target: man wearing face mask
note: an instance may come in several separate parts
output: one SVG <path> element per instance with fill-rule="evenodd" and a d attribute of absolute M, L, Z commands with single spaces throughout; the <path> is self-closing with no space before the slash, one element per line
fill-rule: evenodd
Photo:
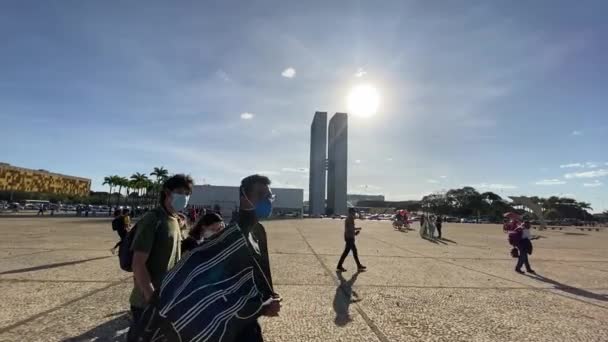
<path fill-rule="evenodd" d="M 269 260 L 267 240 L 265 228 L 258 220 L 267 218 L 271 215 L 272 209 L 273 196 L 269 186 L 271 182 L 269 178 L 261 175 L 252 175 L 243 179 L 240 186 L 240 204 L 237 222 L 253 252 L 254 257 L 262 270 L 265 279 L 260 280 L 268 283 L 269 288 L 273 288 Z M 263 341 L 263 337 L 260 324 L 256 321 L 243 329 L 237 341 L 242 342 L 259 342 Z M 281 299 L 279 295 L 275 293 L 274 298 L 264 309 L 262 315 L 272 317 L 278 316 L 281 308 Z"/>
<path fill-rule="evenodd" d="M 159 288 L 162 279 L 166 272 L 176 265 L 180 258 L 181 254 L 180 248 L 181 240 L 180 226 L 178 212 L 186 208 L 193 185 L 192 177 L 182 174 L 178 174 L 167 179 L 163 185 L 160 194 L 160 206 L 144 215 L 138 223 L 132 246 L 133 254 L 132 266 L 135 284 L 130 297 L 130 304 L 134 323 L 139 320 L 147 304 L 153 296 L 155 289 Z"/>

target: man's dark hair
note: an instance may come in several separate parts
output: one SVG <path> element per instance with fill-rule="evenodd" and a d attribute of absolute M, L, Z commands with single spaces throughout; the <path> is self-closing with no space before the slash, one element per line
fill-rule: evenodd
<path fill-rule="evenodd" d="M 129 214 L 129 210 L 128 208 L 124 208 L 123 210 L 122 208 L 122 215 L 125 215 Z"/>
<path fill-rule="evenodd" d="M 348 209 L 348 213 L 351 214 L 356 214 L 356 209 L 352 207 L 351 207 L 349 208 Z"/>
<path fill-rule="evenodd" d="M 256 174 L 243 178 L 239 189 L 241 197 L 243 194 L 248 195 L 250 194 L 255 184 L 261 184 L 266 186 L 270 186 L 271 182 L 269 178 L 265 176 L 257 174 Z"/>
<path fill-rule="evenodd" d="M 166 198 L 165 190 L 170 192 L 174 190 L 179 188 L 183 188 L 188 189 L 189 192 L 192 192 L 192 190 L 194 183 L 193 179 L 189 175 L 181 174 L 176 174 L 169 178 L 163 183 L 162 188 L 163 191 L 160 192 L 160 202 L 163 204 Z"/>

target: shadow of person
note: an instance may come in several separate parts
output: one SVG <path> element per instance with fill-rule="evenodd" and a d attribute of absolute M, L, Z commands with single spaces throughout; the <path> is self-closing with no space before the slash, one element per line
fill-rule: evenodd
<path fill-rule="evenodd" d="M 439 238 L 439 240 L 446 241 L 452 243 L 457 244 L 457 242 L 446 238 L 441 237 L 443 238 Z"/>
<path fill-rule="evenodd" d="M 352 288 L 360 272 L 357 272 L 353 274 L 350 280 L 346 281 L 341 272 L 336 272 L 338 279 L 340 283 L 336 289 L 333 302 L 333 306 L 336 316 L 334 321 L 337 326 L 344 326 L 349 323 L 352 319 L 349 313 L 350 304 L 360 301 L 360 299 L 358 295 Z"/>
<path fill-rule="evenodd" d="M 603 301 L 608 301 L 608 295 L 602 294 L 598 294 L 582 289 L 563 284 L 551 279 L 538 274 L 534 275 L 526 274 L 528 277 L 553 285 L 555 289 L 577 296 L 583 297 L 596 300 Z"/>
<path fill-rule="evenodd" d="M 80 335 L 61 340 L 63 342 L 73 342 L 96 341 L 121 342 L 125 341 L 128 330 L 131 322 L 129 314 L 123 314 L 111 320 L 105 322 Z"/>

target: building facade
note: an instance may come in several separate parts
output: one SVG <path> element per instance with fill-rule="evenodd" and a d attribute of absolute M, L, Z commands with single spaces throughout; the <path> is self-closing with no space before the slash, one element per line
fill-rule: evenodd
<path fill-rule="evenodd" d="M 347 167 L 348 145 L 348 117 L 346 113 L 336 113 L 329 122 L 328 131 L 328 162 L 327 185 L 327 215 L 347 215 Z"/>
<path fill-rule="evenodd" d="M 4 163 L 0 163 L 0 191 L 8 191 L 25 192 L 40 193 L 61 194 L 77 196 L 88 196 L 90 192 L 91 180 L 89 179 L 53 173 L 43 170 L 36 170 L 12 166 L 12 165 Z"/>
<path fill-rule="evenodd" d="M 310 154 L 309 201 L 309 215 L 314 216 L 325 214 L 326 177 L 327 143 L 327 112 L 316 112 L 311 127 Z"/>
<path fill-rule="evenodd" d="M 238 210 L 240 199 L 239 186 L 195 185 L 189 201 L 189 206 L 209 208 L 214 208 L 219 207 L 221 212 L 224 217 L 230 217 L 233 211 Z M 276 198 L 273 204 L 273 216 L 281 217 L 287 215 L 296 215 L 301 217 L 303 208 L 303 198 L 304 194 L 303 189 L 281 188 L 272 188 L 272 191 Z"/>

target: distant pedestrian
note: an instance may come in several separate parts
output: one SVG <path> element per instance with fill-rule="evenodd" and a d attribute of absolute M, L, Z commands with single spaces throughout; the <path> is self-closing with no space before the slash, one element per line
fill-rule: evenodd
<path fill-rule="evenodd" d="M 355 236 L 359 234 L 360 228 L 355 228 L 355 220 L 356 210 L 353 208 L 349 208 L 347 217 L 345 221 L 345 230 L 344 234 L 345 244 L 345 248 L 339 260 L 338 265 L 336 270 L 339 272 L 345 272 L 346 270 L 343 266 L 343 262 L 351 250 L 359 272 L 366 270 L 366 267 L 362 265 L 358 257 L 358 253 L 355 242 Z"/>
<path fill-rule="evenodd" d="M 44 216 L 44 207 L 42 204 L 39 208 L 38 213 L 37 211 L 37 216 L 41 216 L 40 215 Z"/>
<path fill-rule="evenodd" d="M 114 246 L 110 251 L 114 254 L 116 253 L 116 250 L 126 236 L 129 230 L 129 226 L 125 222 L 125 220 L 120 209 L 116 209 L 114 212 L 114 218 L 112 221 L 112 227 L 113 231 L 116 231 L 120 239 Z"/>
<path fill-rule="evenodd" d="M 435 223 L 438 234 L 438 239 L 441 239 L 442 237 L 442 226 L 443 220 L 441 216 L 442 215 L 438 215 Z"/>
<path fill-rule="evenodd" d="M 518 261 L 516 266 L 515 271 L 521 274 L 525 273 L 521 269 L 522 266 L 525 266 L 526 272 L 530 273 L 535 274 L 535 271 L 531 268 L 528 255 L 531 255 L 533 249 L 532 244 L 530 240 L 530 231 L 531 225 L 529 221 L 525 221 L 524 224 L 516 229 L 516 234 L 519 234 L 519 240 L 517 243 L 517 248 L 519 251 Z"/>

